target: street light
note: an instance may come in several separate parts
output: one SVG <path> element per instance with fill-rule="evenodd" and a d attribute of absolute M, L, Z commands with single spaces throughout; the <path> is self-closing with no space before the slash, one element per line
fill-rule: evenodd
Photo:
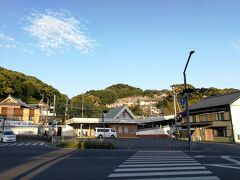
<path fill-rule="evenodd" d="M 188 59 L 184 69 L 183 76 L 184 74 L 184 92 L 186 104 L 186 113 L 187 127 L 188 141 L 188 145 L 190 152 L 192 149 L 191 140 L 191 136 L 190 121 L 189 114 L 188 99 L 187 85 L 186 82 L 186 73 L 185 73 L 191 57 L 192 55 L 195 51 L 190 51 Z"/>

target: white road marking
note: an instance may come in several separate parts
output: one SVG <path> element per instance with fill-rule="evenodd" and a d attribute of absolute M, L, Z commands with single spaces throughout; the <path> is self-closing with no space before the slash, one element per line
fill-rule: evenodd
<path fill-rule="evenodd" d="M 220 180 L 218 177 L 214 176 L 197 176 L 193 177 L 182 177 L 166 178 L 155 178 L 139 179 L 130 179 L 133 180 Z"/>
<path fill-rule="evenodd" d="M 136 162 L 141 161 L 143 162 L 154 161 L 152 162 L 156 161 L 160 161 L 158 162 L 164 161 L 168 161 L 168 159 L 136 159 L 132 160 L 134 159 L 130 159 L 126 161 L 131 162 Z M 176 160 L 181 160 L 182 161 L 187 159 L 182 158 L 184 159 L 169 159 L 169 161 L 173 160 L 178 161 Z M 188 159 L 191 160 L 195 160 L 193 159 Z"/>
<path fill-rule="evenodd" d="M 229 161 L 234 163 L 238 165 L 240 165 L 240 161 L 233 159 L 230 158 L 230 156 L 221 156 L 221 158 Z"/>
<path fill-rule="evenodd" d="M 178 161 L 180 160 L 175 161 L 173 160 L 167 161 L 163 160 L 165 161 L 155 161 L 157 162 L 149 161 L 151 162 L 141 161 L 138 162 L 134 161 L 135 162 L 127 161 L 123 162 L 123 164 L 144 164 L 142 163 L 149 164 L 149 163 L 152 164 L 157 163 L 161 164 L 166 163 L 193 163 L 198 161 L 194 160 L 187 160 L 181 161 L 183 160 Z"/>
<path fill-rule="evenodd" d="M 21 146 L 25 143 L 20 143 L 15 146 Z"/>
<path fill-rule="evenodd" d="M 236 169 L 240 169 L 240 167 L 236 167 L 236 164 L 227 164 L 229 165 L 223 164 L 206 164 L 204 165 L 211 166 L 219 167 L 223 168 Z M 235 166 L 234 167 L 234 165 L 235 165 Z"/>
<path fill-rule="evenodd" d="M 32 143 L 25 143 L 24 146 L 27 146 L 31 144 Z"/>
<path fill-rule="evenodd" d="M 171 152 L 167 151 L 139 151 L 136 153 L 116 168 L 113 173 L 112 173 L 107 177 L 112 178 L 119 178 L 123 179 L 123 178 L 135 180 L 219 180 L 219 177 L 213 176 L 211 171 L 207 170 L 206 167 L 194 159 L 190 156 L 186 155 L 184 152 L 180 151 Z M 197 157 L 202 157 L 201 155 Z"/>
<path fill-rule="evenodd" d="M 171 175 L 187 175 L 204 174 L 213 174 L 209 171 L 182 171 L 184 172 L 178 171 L 171 171 L 169 172 L 156 172 L 140 173 L 119 173 L 111 174 L 107 177 L 127 177 L 144 176 L 154 176 Z"/>
<path fill-rule="evenodd" d="M 19 143 L 13 143 L 8 146 L 13 146 Z"/>
<path fill-rule="evenodd" d="M 147 159 L 151 158 L 151 159 L 155 158 L 153 159 L 158 158 L 156 159 L 161 158 L 167 158 L 165 159 L 170 158 L 181 159 L 182 158 L 193 159 L 191 157 L 185 156 L 184 157 L 180 156 L 141 156 L 135 155 L 137 156 L 133 156 L 128 159 L 136 159 L 140 158 Z"/>
<path fill-rule="evenodd" d="M 200 155 L 196 156 L 193 157 L 197 158 L 202 158 L 207 156 L 204 155 Z"/>
<path fill-rule="evenodd" d="M 116 172 L 122 172 L 137 171 L 160 171 L 175 170 L 192 170 L 207 169 L 203 166 L 198 166 L 194 167 L 166 167 L 150 168 L 123 168 L 113 170 Z"/>
<path fill-rule="evenodd" d="M 129 165 L 119 165 L 119 167 L 150 167 L 165 166 L 197 166 L 202 164 L 200 163 L 180 163 L 176 164 L 141 164 L 131 165 L 133 164 Z"/>

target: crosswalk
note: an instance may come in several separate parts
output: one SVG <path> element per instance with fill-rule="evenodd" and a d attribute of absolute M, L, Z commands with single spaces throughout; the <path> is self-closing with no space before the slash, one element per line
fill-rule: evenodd
<path fill-rule="evenodd" d="M 219 180 L 218 176 L 213 176 L 211 171 L 207 170 L 206 167 L 181 151 L 138 151 L 132 156 L 116 168 L 113 173 L 111 173 L 107 178 L 116 179 L 153 180 L 158 180 L 156 179 L 163 180 Z"/>
<path fill-rule="evenodd" d="M 46 146 L 46 143 L 44 142 L 15 142 L 11 143 L 0 143 L 0 147 L 9 147 L 14 146 L 18 147 L 23 146 Z"/>

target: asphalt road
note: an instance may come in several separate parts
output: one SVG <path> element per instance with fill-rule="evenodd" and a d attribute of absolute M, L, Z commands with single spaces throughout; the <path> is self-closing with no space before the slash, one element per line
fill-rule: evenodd
<path fill-rule="evenodd" d="M 174 140 L 148 139 L 118 139 L 117 142 L 119 148 L 114 150 L 80 150 L 56 148 L 51 147 L 46 143 L 38 142 L 34 141 L 30 142 L 23 141 L 15 143 L 0 144 L 0 179 L 79 179 L 83 180 L 94 179 L 147 179 L 182 180 L 212 180 L 223 179 L 240 180 L 240 146 L 236 145 L 205 143 L 193 143 L 193 151 L 188 151 L 185 142 Z M 151 143 L 153 148 L 150 147 Z M 144 144 L 146 145 L 144 150 Z"/>

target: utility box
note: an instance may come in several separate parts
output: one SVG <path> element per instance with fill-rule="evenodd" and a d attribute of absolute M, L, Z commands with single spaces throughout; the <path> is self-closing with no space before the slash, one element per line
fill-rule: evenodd
<path fill-rule="evenodd" d="M 58 127 L 57 130 L 57 136 L 61 136 L 62 134 L 62 127 Z"/>

